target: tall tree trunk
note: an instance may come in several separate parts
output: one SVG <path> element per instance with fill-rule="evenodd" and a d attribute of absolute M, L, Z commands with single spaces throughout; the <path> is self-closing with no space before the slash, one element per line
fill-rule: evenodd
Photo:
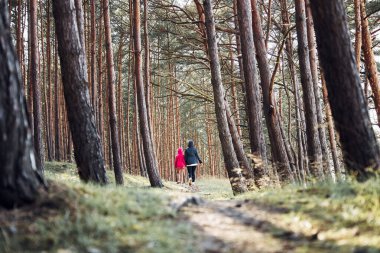
<path fill-rule="evenodd" d="M 238 129 L 228 103 L 226 99 L 226 109 L 228 124 L 234 148 L 238 161 L 241 166 L 245 178 L 252 182 L 253 187 L 254 172 L 256 172 L 258 176 L 255 180 L 256 185 L 259 186 L 259 184 L 261 177 L 264 173 L 263 171 L 264 167 L 263 165 L 266 164 L 263 160 L 267 161 L 265 157 L 264 159 L 259 155 L 255 156 L 255 162 L 257 166 L 253 172 L 252 167 L 249 162 L 245 153 Z M 202 5 L 201 5 L 199 1 L 195 0 L 195 4 L 196 4 L 199 17 L 200 20 L 203 24 L 205 20 L 204 9 Z M 207 51 L 208 47 L 206 37 L 207 39 L 206 29 L 202 24 L 199 28 L 203 38 L 204 38 L 204 43 L 205 53 L 208 54 L 210 53 Z M 265 154 L 265 144 L 262 144 L 263 149 Z M 231 56 L 232 59 L 232 50 L 230 50 Z M 171 153 L 175 153 L 174 149 Z M 232 89 L 234 92 L 234 87 Z"/>
<path fill-rule="evenodd" d="M 133 48 L 132 35 L 133 37 L 132 21 L 130 22 L 129 31 L 129 40 L 128 65 L 128 78 L 127 80 L 128 86 L 126 104 L 126 119 L 125 126 L 126 128 L 125 133 L 127 137 L 126 142 L 126 151 L 127 149 L 125 161 L 128 161 L 128 166 L 130 174 L 132 174 L 132 158 L 131 145 L 130 124 L 130 116 L 131 94 L 131 86 L 133 86 L 134 82 L 134 80 L 131 73 L 133 73 L 133 54 L 132 52 Z M 129 11 L 131 17 L 132 9 L 132 2 L 133 1 L 129 0 Z"/>
<path fill-rule="evenodd" d="M 47 126 L 47 132 L 46 136 L 48 148 L 48 157 L 49 161 L 53 160 L 54 152 L 53 147 L 52 120 L 51 122 L 52 116 L 52 93 L 51 70 L 51 29 L 51 15 L 50 6 L 51 2 L 49 0 L 45 3 L 47 4 L 47 8 L 46 10 L 47 14 L 46 41 L 46 49 L 47 61 L 46 65 L 47 69 L 47 96 L 46 103 L 45 107 L 47 108 L 47 119 L 45 119 L 45 123 Z"/>
<path fill-rule="evenodd" d="M 144 177 L 148 176 L 146 174 L 147 170 L 145 161 L 143 144 L 142 143 L 141 138 L 141 134 L 140 130 L 138 126 L 139 122 L 139 117 L 137 100 L 135 98 L 134 105 L 135 109 L 134 116 L 135 122 L 134 133 L 136 140 L 136 152 L 138 159 L 138 164 L 140 169 L 139 171 L 139 175 L 143 177 Z M 136 84 L 135 82 L 135 97 L 137 97 Z M 137 160 L 136 163 L 137 165 Z"/>
<path fill-rule="evenodd" d="M 123 31 L 120 35 L 118 52 L 117 61 L 118 76 L 117 87 L 117 106 L 118 128 L 120 131 L 119 139 L 120 149 L 120 159 L 122 164 L 124 164 L 124 145 L 123 145 L 125 137 L 124 137 L 123 116 L 123 91 L 122 82 L 123 72 L 122 74 L 123 59 L 124 53 L 123 55 L 124 37 L 124 33 Z"/>
<path fill-rule="evenodd" d="M 319 54 L 321 62 L 325 75 L 329 98 L 330 103 L 336 127 L 339 133 L 340 139 L 342 145 L 345 162 L 349 171 L 355 174 L 358 180 L 364 180 L 373 174 L 372 170 L 378 170 L 380 163 L 380 154 L 379 149 L 369 117 L 368 111 L 360 84 L 360 81 L 348 31 L 345 10 L 342 0 L 311 0 L 311 6 L 313 14 Z"/>
<path fill-rule="evenodd" d="M 75 156 L 79 172 L 80 178 L 84 181 L 90 181 L 103 184 L 107 183 L 107 179 L 106 174 L 99 135 L 96 128 L 93 111 L 91 107 L 88 88 L 87 64 L 83 44 L 83 34 L 80 35 L 77 20 L 77 12 L 81 12 L 81 10 L 75 9 L 74 0 L 60 1 L 62 0 L 53 0 L 53 12 L 55 20 L 56 31 L 58 42 L 58 50 L 60 58 L 63 84 L 68 118 L 73 139 Z"/>
<path fill-rule="evenodd" d="M 318 131 L 322 154 L 323 165 L 323 169 L 324 173 L 333 177 L 333 173 L 331 169 L 330 163 L 328 145 L 327 147 L 326 138 L 325 125 L 323 119 L 323 112 L 321 102 L 321 91 L 318 85 L 318 64 L 316 43 L 313 20 L 310 7 L 310 0 L 306 0 L 306 8 L 307 30 L 307 34 L 309 50 L 309 54 L 310 66 L 312 78 L 314 95 L 315 97 L 316 113 L 318 124 Z"/>
<path fill-rule="evenodd" d="M 155 153 L 150 129 L 149 128 L 149 121 L 147 113 L 143 82 L 142 75 L 142 62 L 141 49 L 140 10 L 140 0 L 133 0 L 134 18 L 134 36 L 135 68 L 135 76 L 137 92 L 138 108 L 139 115 L 140 121 L 140 129 L 142 136 L 142 140 L 144 151 L 146 165 L 150 183 L 152 187 L 163 187 L 158 171 L 157 161 Z"/>
<path fill-rule="evenodd" d="M 272 0 L 269 0 L 268 4 L 267 19 L 267 26 L 265 38 L 265 46 L 267 50 L 268 47 L 268 42 L 270 34 L 270 30 L 272 22 Z"/>
<path fill-rule="evenodd" d="M 321 70 L 321 75 L 323 94 L 323 98 L 325 106 L 326 115 L 328 128 L 329 138 L 332 155 L 333 162 L 335 174 L 339 179 L 341 176 L 341 171 L 338 159 L 338 155 L 337 146 L 335 138 L 335 131 L 334 126 L 331 109 L 328 100 L 328 93 L 324 76 L 322 71 Z"/>
<path fill-rule="evenodd" d="M 297 145 L 298 163 L 298 169 L 301 173 L 301 175 L 305 175 L 304 161 L 305 163 L 302 140 L 303 138 L 303 127 L 301 113 L 302 109 L 302 105 L 299 92 L 300 88 L 299 87 L 299 82 L 296 74 L 295 65 L 293 59 L 293 48 L 289 15 L 287 8 L 287 0 L 281 0 L 280 5 L 281 3 L 281 13 L 283 25 L 282 28 L 282 33 L 285 37 L 287 33 L 289 33 L 286 39 L 285 44 L 285 48 L 290 75 L 293 90 L 294 90 L 295 113 L 296 119 Z"/>
<path fill-rule="evenodd" d="M 360 74 L 361 57 L 362 37 L 361 18 L 361 11 L 360 7 L 362 0 L 354 0 L 355 23 L 355 56 L 357 67 Z"/>
<path fill-rule="evenodd" d="M 23 41 L 22 28 L 22 18 L 23 20 L 22 11 L 22 0 L 17 0 L 17 20 L 16 39 L 16 47 L 18 59 L 20 63 L 21 65 L 22 63 L 22 45 Z"/>
<path fill-rule="evenodd" d="M 31 20 L 31 13 L 30 9 L 31 1 L 33 1 L 34 0 L 30 0 L 26 2 L 28 2 L 28 6 L 27 10 L 28 14 L 28 18 L 26 23 L 28 24 L 28 48 L 27 52 L 28 54 L 27 58 L 28 60 L 27 71 L 27 75 L 25 78 L 27 93 L 26 97 L 27 99 L 27 106 L 29 121 L 31 122 L 31 126 L 32 135 L 34 135 L 34 131 L 33 110 L 33 86 L 31 83 L 31 69 L 32 63 L 31 50 L 31 46 L 32 38 L 30 26 Z M 33 138 L 33 144 L 34 142 L 34 136 Z"/>
<path fill-rule="evenodd" d="M 236 33 L 235 37 L 236 43 L 236 53 L 238 57 L 239 75 L 240 80 L 241 78 L 241 87 L 244 101 L 246 101 L 245 91 L 244 74 L 243 62 L 242 58 L 241 47 L 241 41 L 239 33 Z M 234 22 L 235 30 L 239 30 L 239 20 L 237 10 L 237 0 L 233 0 L 233 4 Z M 246 111 L 247 104 L 246 106 L 247 103 L 244 104 Z"/>
<path fill-rule="evenodd" d="M 120 149 L 119 140 L 118 133 L 119 135 L 116 117 L 115 84 L 115 80 L 114 59 L 113 54 L 111 32 L 110 21 L 110 17 L 109 0 L 102 0 L 102 5 L 104 21 L 105 33 L 107 61 L 108 85 L 108 95 L 109 99 L 108 103 L 109 113 L 109 123 L 111 135 L 112 149 L 113 165 L 115 176 L 116 184 L 122 185 L 124 182 L 122 171 L 122 167 L 120 159 Z"/>
<path fill-rule="evenodd" d="M 95 98 L 96 98 L 97 87 L 95 75 L 95 63 L 96 57 L 95 53 L 96 47 L 96 18 L 95 13 L 96 9 L 95 6 L 95 0 L 90 0 L 91 23 L 90 44 L 91 51 L 90 54 L 91 54 L 90 61 L 90 73 L 91 73 L 90 77 L 91 89 L 92 89 L 91 96 L 92 105 L 94 109 L 95 112 L 96 112 L 97 107 Z M 101 69 L 97 70 L 101 72 Z M 96 117 L 96 113 L 95 113 L 95 117 Z"/>
<path fill-rule="evenodd" d="M 99 30 L 98 35 L 99 33 L 98 46 L 98 76 L 97 74 L 98 80 L 97 79 L 98 87 L 98 104 L 97 102 L 98 107 L 97 112 L 98 110 L 98 127 L 102 143 L 103 143 L 103 154 L 105 154 L 105 149 L 104 144 L 105 146 L 104 125 L 104 121 L 103 100 L 103 59 L 102 55 L 103 49 L 103 44 L 102 40 L 103 36 L 103 23 L 100 19 L 99 24 Z"/>
<path fill-rule="evenodd" d="M 60 127 L 60 90 L 59 86 L 58 69 L 58 47 L 57 40 L 55 37 L 54 42 L 54 47 L 55 51 L 54 56 L 55 57 L 54 62 L 54 99 L 55 115 L 54 119 L 55 133 L 55 158 L 56 162 L 61 160 L 60 151 L 61 153 L 61 149 L 60 134 L 61 136 Z"/>
<path fill-rule="evenodd" d="M 43 173 L 44 169 L 44 150 L 42 136 L 42 109 L 41 90 L 38 72 L 39 60 L 38 46 L 37 23 L 37 0 L 30 0 L 30 19 L 29 23 L 30 35 L 30 58 L 31 56 L 30 64 L 29 83 L 32 87 L 33 95 L 33 111 L 34 133 L 34 146 L 36 154 L 36 158 L 39 170 Z"/>
<path fill-rule="evenodd" d="M 288 156 L 286 150 L 285 144 L 281 135 L 280 123 L 276 108 L 275 99 L 271 91 L 271 77 L 269 71 L 269 65 L 267 60 L 267 56 L 265 44 L 257 2 L 256 0 L 251 0 L 251 5 L 247 6 L 248 10 L 252 8 L 252 26 L 254 35 L 253 39 L 255 44 L 257 53 L 256 56 L 260 73 L 263 96 L 264 114 L 266 121 L 271 145 L 272 157 L 278 172 L 281 183 L 295 180 L 294 179 L 291 169 Z M 252 50 L 251 57 L 254 57 Z"/>
<path fill-rule="evenodd" d="M 150 43 L 148 33 L 148 0 L 144 0 L 144 43 L 145 41 L 144 48 L 144 53 L 145 51 L 144 58 L 144 71 L 145 92 L 146 100 L 146 104 L 149 127 L 151 131 L 151 133 L 153 133 L 152 128 L 152 118 L 151 120 L 152 114 L 150 100 L 151 88 L 151 84 L 150 80 L 151 76 L 150 69 Z"/>
<path fill-rule="evenodd" d="M 11 208 L 33 202 L 38 196 L 38 190 L 43 185 L 43 180 L 39 171 L 36 167 L 32 141 L 26 109 L 26 105 L 21 77 L 20 69 L 15 50 L 13 46 L 11 35 L 9 18 L 6 6 L 8 1 L 0 1 L 0 96 L 0 130 L 1 134 L 0 141 L 0 206 Z"/>
<path fill-rule="evenodd" d="M 233 45 L 232 41 L 232 37 L 233 36 L 229 35 L 229 43 L 231 44 L 229 48 L 230 65 L 231 71 L 231 79 L 230 77 L 231 83 L 231 87 L 232 103 L 233 115 L 235 115 L 236 123 L 237 130 L 240 137 L 242 135 L 240 123 L 240 114 L 239 109 L 237 92 L 236 87 L 237 86 L 236 84 L 234 72 L 235 68 L 234 69 L 235 62 L 232 46 Z"/>
<path fill-rule="evenodd" d="M 366 70 L 368 79 L 371 86 L 371 90 L 372 90 L 375 107 L 377 113 L 378 125 L 380 125 L 380 84 L 376 61 L 374 55 L 372 48 L 372 41 L 367 14 L 366 11 L 365 0 L 361 0 L 361 4 L 360 8 L 361 14 L 362 36 L 362 44 L 365 63 Z"/>
<path fill-rule="evenodd" d="M 305 0 L 295 0 L 296 12 L 296 23 L 298 43 L 298 51 L 300 68 L 301 82 L 303 90 L 303 97 L 305 113 L 306 125 L 307 147 L 311 170 L 313 176 L 319 179 L 323 178 L 322 161 L 322 152 L 319 138 L 317 114 L 316 109 L 316 104 L 311 73 L 309 53 L 307 37 L 306 17 L 305 8 Z"/>
<path fill-rule="evenodd" d="M 254 171 L 256 183 L 263 178 L 265 174 L 264 162 L 263 157 L 266 158 L 266 152 L 263 134 L 262 117 L 262 113 L 260 101 L 260 91 L 257 78 L 257 74 L 256 63 L 254 55 L 254 44 L 251 26 L 252 20 L 251 10 L 249 0 L 237 1 L 237 9 L 239 25 L 241 45 L 243 61 L 244 76 L 247 105 L 247 114 L 249 126 L 249 130 L 250 146 L 252 154 L 255 156 L 256 164 L 262 166 L 256 166 Z"/>
<path fill-rule="evenodd" d="M 226 103 L 225 107 L 228 124 L 235 152 L 240 166 L 238 167 L 242 168 L 242 173 L 247 180 L 247 186 L 251 187 L 254 184 L 259 188 L 263 187 L 262 182 L 263 177 L 265 174 L 263 167 L 263 160 L 258 157 L 253 157 L 254 169 L 252 167 L 245 153 L 244 149 L 243 144 L 238 133 L 237 127 L 228 103 Z"/>
<path fill-rule="evenodd" d="M 222 145 L 222 149 L 228 175 L 231 185 L 234 194 L 245 193 L 247 189 L 244 179 L 239 168 L 239 164 L 234 149 L 230 132 L 228 126 L 226 111 L 225 104 L 226 106 L 225 93 L 222 83 L 218 52 L 218 48 L 216 39 L 215 24 L 211 4 L 211 0 L 204 0 L 203 4 L 205 12 L 205 22 L 207 34 L 207 40 L 209 56 L 210 58 L 212 82 L 214 95 L 215 110 L 216 114 L 220 141 Z"/>

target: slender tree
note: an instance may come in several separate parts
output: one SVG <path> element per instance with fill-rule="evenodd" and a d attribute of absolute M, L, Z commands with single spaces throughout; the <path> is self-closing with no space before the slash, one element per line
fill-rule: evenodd
<path fill-rule="evenodd" d="M 282 32 L 283 36 L 286 36 L 285 41 L 285 49 L 286 55 L 292 87 L 294 91 L 295 116 L 296 120 L 297 144 L 297 153 L 298 157 L 297 161 L 298 165 L 298 169 L 301 175 L 305 175 L 305 169 L 304 165 L 306 160 L 304 157 L 303 142 L 303 131 L 302 113 L 301 115 L 302 107 L 302 102 L 300 98 L 300 86 L 296 72 L 295 66 L 293 58 L 294 53 L 293 46 L 292 34 L 290 24 L 291 26 L 287 5 L 287 0 L 280 0 L 281 10 L 281 15 L 283 24 L 282 27 Z"/>
<path fill-rule="evenodd" d="M 118 125 L 117 125 L 115 89 L 115 77 L 114 60 L 111 34 L 110 19 L 109 0 L 102 0 L 102 4 L 104 23 L 105 32 L 106 48 L 106 55 L 108 79 L 108 97 L 109 101 L 108 105 L 109 111 L 109 123 L 111 135 L 113 166 L 115 175 L 116 183 L 122 185 L 124 182 L 122 172 L 122 167 L 120 159 L 120 151 Z"/>
<path fill-rule="evenodd" d="M 294 180 L 292 173 L 288 155 L 287 155 L 284 141 L 281 135 L 280 123 L 277 112 L 274 95 L 272 91 L 273 87 L 271 87 L 271 78 L 270 76 L 264 37 L 261 25 L 261 21 L 257 3 L 257 0 L 251 0 L 251 5 L 246 7 L 248 10 L 252 7 L 252 26 L 254 34 L 253 38 L 256 47 L 258 64 L 260 74 L 263 97 L 264 114 L 266 121 L 271 144 L 272 158 L 277 168 L 280 179 L 282 182 L 286 182 Z M 241 2 L 247 1 L 245 0 Z M 243 39 L 242 44 L 243 46 Z"/>
<path fill-rule="evenodd" d="M 152 121 L 151 116 L 152 118 L 151 101 L 151 83 L 150 62 L 150 43 L 148 31 L 148 0 L 144 0 L 144 54 L 144 77 L 145 87 L 146 105 L 148 118 L 149 126 L 150 130 L 152 130 Z"/>
<path fill-rule="evenodd" d="M 33 129 L 34 139 L 34 145 L 38 167 L 43 173 L 44 167 L 44 149 L 42 137 L 42 115 L 41 90 L 38 71 L 39 65 L 38 41 L 37 30 L 37 0 L 30 0 L 29 5 L 29 16 L 30 14 L 29 27 L 30 31 L 29 32 L 30 40 L 29 38 L 30 48 L 30 59 L 29 80 L 29 84 L 31 88 L 33 96 L 33 119 L 34 125 Z"/>
<path fill-rule="evenodd" d="M 256 166 L 254 172 L 257 179 L 254 180 L 260 180 L 265 174 L 265 169 L 263 165 L 267 163 L 262 159 L 266 157 L 265 152 L 266 152 L 264 139 L 263 138 L 262 113 L 260 101 L 260 91 L 257 76 L 256 62 L 254 55 L 254 44 L 252 30 L 251 26 L 252 22 L 252 16 L 250 10 L 250 4 L 249 0 L 237 1 L 237 9 L 239 25 L 241 45 L 242 55 L 243 61 L 244 79 L 246 94 L 247 118 L 248 116 L 249 130 L 250 146 L 252 154 L 254 155 L 256 160 L 261 160 L 257 164 L 262 166 Z"/>
<path fill-rule="evenodd" d="M 15 50 L 13 46 L 7 9 L 8 0 L 0 0 L 0 115 L 0 130 L 1 134 L 0 141 L 0 206 L 11 208 L 33 202 L 38 196 L 39 189 L 44 183 L 35 161 L 36 157 L 33 148 L 33 144 L 26 109 L 26 103 L 24 95 L 20 69 Z"/>
<path fill-rule="evenodd" d="M 339 163 L 338 156 L 337 145 L 335 137 L 335 132 L 330 105 L 328 101 L 328 93 L 324 76 L 322 70 L 321 72 L 322 88 L 323 94 L 323 98 L 325 106 L 326 115 L 329 135 L 330 147 L 332 155 L 333 162 L 335 175 L 338 177 L 341 177 L 341 171 Z"/>
<path fill-rule="evenodd" d="M 323 175 L 322 166 L 322 152 L 318 130 L 318 124 L 316 107 L 316 103 L 312 79 L 312 73 L 311 73 L 308 43 L 307 36 L 306 15 L 305 4 L 305 0 L 295 0 L 296 12 L 296 23 L 298 43 L 298 50 L 300 69 L 301 81 L 303 92 L 303 98 L 305 110 L 307 145 L 308 154 L 311 167 L 311 171 L 313 176 L 321 179 Z"/>
<path fill-rule="evenodd" d="M 90 4 L 91 22 L 90 43 L 90 56 L 91 54 L 90 61 L 90 71 L 91 75 L 90 76 L 90 85 L 92 90 L 91 93 L 91 97 L 93 108 L 96 109 L 96 99 L 95 101 L 97 88 L 96 79 L 95 65 L 96 57 L 96 22 L 95 9 L 96 11 L 95 4 L 95 0 L 90 0 Z M 102 70 L 97 70 L 100 71 Z M 96 112 L 95 115 L 96 117 Z"/>
<path fill-rule="evenodd" d="M 361 9 L 361 4 L 362 0 L 354 0 L 355 23 L 355 57 L 357 65 L 359 71 L 360 73 L 361 57 L 362 37 L 361 18 L 361 12 L 360 7 Z"/>
<path fill-rule="evenodd" d="M 55 53 L 54 54 L 54 101 L 55 113 L 54 117 L 55 135 L 55 160 L 60 162 L 61 158 L 61 151 L 60 130 L 60 93 L 61 95 L 60 89 L 61 91 L 59 83 L 60 84 L 58 75 L 58 50 L 57 39 L 55 39 L 54 42 Z"/>
<path fill-rule="evenodd" d="M 46 54 L 47 58 L 46 62 L 47 74 L 46 73 L 47 89 L 46 102 L 45 107 L 47 112 L 47 116 L 45 120 L 45 123 L 47 127 L 46 135 L 46 139 L 48 155 L 48 159 L 49 161 L 53 160 L 54 153 L 53 146 L 53 132 L 52 134 L 53 126 L 53 121 L 51 121 L 52 117 L 52 83 L 51 72 L 52 68 L 51 59 L 51 1 L 49 0 L 45 3 L 47 4 L 46 12 L 46 20 L 47 18 L 46 27 Z"/>
<path fill-rule="evenodd" d="M 358 180 L 364 180 L 373 174 L 373 170 L 378 170 L 380 163 L 380 154 L 378 145 L 371 124 L 367 108 L 361 86 L 347 25 L 347 20 L 344 5 L 342 0 L 311 0 L 311 7 L 314 19 L 314 23 L 317 39 L 318 50 L 323 70 L 324 70 L 331 108 L 334 119 L 335 125 L 339 133 L 341 143 L 345 162 L 349 171 L 356 176 Z"/>
<path fill-rule="evenodd" d="M 207 34 L 207 43 L 210 60 L 212 81 L 214 96 L 215 109 L 219 134 L 221 144 L 228 176 L 234 193 L 235 194 L 243 193 L 247 191 L 245 181 L 239 168 L 239 164 L 234 149 L 230 132 L 228 126 L 225 104 L 228 102 L 225 99 L 225 92 L 222 83 L 219 59 L 215 28 L 215 23 L 211 4 L 211 0 L 204 0 L 203 4 L 205 12 L 205 22 Z"/>
<path fill-rule="evenodd" d="M 371 32 L 370 32 L 368 19 L 366 11 L 365 0 L 360 0 L 361 23 L 362 33 L 362 43 L 364 59 L 366 70 L 368 80 L 372 90 L 374 103 L 375 107 L 377 113 L 378 125 L 380 125 L 380 82 L 375 59 L 372 47 L 372 41 Z"/>
<path fill-rule="evenodd" d="M 147 112 L 145 92 L 144 88 L 142 75 L 141 34 L 140 9 L 140 0 L 133 0 L 133 11 L 134 24 L 133 28 L 134 40 L 135 80 L 136 84 L 137 97 L 139 117 L 139 124 L 141 133 L 141 137 L 144 151 L 146 165 L 149 179 L 152 187 L 163 187 L 158 171 L 158 165 L 154 149 L 153 142 L 150 129 L 149 128 L 149 120 Z"/>
<path fill-rule="evenodd" d="M 58 42 L 58 50 L 60 59 L 67 113 L 73 140 L 75 157 L 78 168 L 80 178 L 84 181 L 90 181 L 103 184 L 107 183 L 107 179 L 102 152 L 101 142 L 96 128 L 93 109 L 91 107 L 88 86 L 87 65 L 83 43 L 83 34 L 79 33 L 80 29 L 77 17 L 77 12 L 81 12 L 81 9 L 77 9 L 74 4 L 74 0 L 53 0 L 53 11 Z"/>
<path fill-rule="evenodd" d="M 316 42 L 313 22 L 313 18 L 311 13 L 310 4 L 310 0 L 305 0 L 306 8 L 307 34 L 309 53 L 310 66 L 314 93 L 315 99 L 315 106 L 318 125 L 318 131 L 319 139 L 321 147 L 323 164 L 323 169 L 325 174 L 331 177 L 333 176 L 333 172 L 331 170 L 329 155 L 329 152 L 326 140 L 325 126 L 323 118 L 323 113 L 321 95 L 321 89 L 319 88 L 318 71 L 318 62 L 317 55 Z"/>

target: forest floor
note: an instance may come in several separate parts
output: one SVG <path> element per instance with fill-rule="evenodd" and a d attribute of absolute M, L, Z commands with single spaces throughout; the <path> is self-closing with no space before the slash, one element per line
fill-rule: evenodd
<path fill-rule="evenodd" d="M 380 180 L 376 179 L 362 184 L 355 183 L 325 184 L 316 185 L 306 188 L 293 186 L 282 189 L 269 189 L 233 197 L 228 180 L 211 178 L 198 179 L 196 188 L 165 181 L 164 189 L 151 189 L 146 179 L 141 177 L 125 175 L 126 187 L 117 187 L 112 184 L 104 187 L 79 182 L 75 165 L 62 163 L 47 163 L 46 168 L 46 176 L 49 180 L 50 187 L 48 192 L 43 192 L 40 199 L 32 206 L 11 210 L 0 210 L 0 252 L 56 252 L 60 253 L 83 252 L 93 253 L 108 252 L 145 252 L 149 253 L 192 252 L 222 253 L 227 252 L 350 252 L 358 253 L 371 252 L 380 252 Z"/>

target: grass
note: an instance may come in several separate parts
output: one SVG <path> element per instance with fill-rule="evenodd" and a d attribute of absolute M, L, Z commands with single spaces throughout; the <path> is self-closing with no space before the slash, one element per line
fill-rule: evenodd
<path fill-rule="evenodd" d="M 234 197 L 233 193 L 232 192 L 230 182 L 226 179 L 221 179 L 209 177 L 204 177 L 199 180 L 197 180 L 197 184 L 201 190 L 200 194 L 202 198 L 209 200 L 220 200 L 233 199 Z"/>
<path fill-rule="evenodd" d="M 164 182 L 165 189 L 151 189 L 147 178 L 125 175 L 125 186 L 117 187 L 112 183 L 105 187 L 89 184 L 84 184 L 79 181 L 75 165 L 55 162 L 46 164 L 46 175 L 50 185 L 49 191 L 34 205 L 10 211 L 0 209 L 0 252 L 87 252 L 91 253 L 104 252 L 136 252 L 141 253 L 160 252 L 202 252 L 195 246 L 199 235 L 192 224 L 186 222 L 170 207 L 173 199 L 192 193 L 184 192 L 184 188 L 172 182 Z M 202 178 L 196 182 L 201 191 L 196 194 L 207 200 L 247 200 L 268 213 L 268 220 L 282 231 L 290 231 L 307 239 L 308 243 L 321 242 L 330 245 L 328 252 L 348 252 L 360 249 L 355 252 L 380 252 L 380 179 L 375 179 L 361 184 L 354 182 L 346 182 L 338 184 L 319 184 L 306 188 L 291 186 L 284 189 L 270 189 L 260 192 L 252 192 L 234 197 L 227 179 Z M 309 252 L 307 243 L 299 247 L 298 252 Z M 113 174 L 108 172 L 110 181 L 113 181 Z M 269 232 L 276 236 L 277 231 Z"/>
<path fill-rule="evenodd" d="M 364 183 L 350 182 L 342 182 L 338 184 L 322 183 L 306 188 L 290 186 L 284 189 L 278 190 L 271 190 L 259 193 L 250 193 L 237 197 L 241 199 L 252 199 L 258 205 L 268 210 L 268 212 L 281 213 L 282 222 L 276 225 L 280 227 L 319 241 L 323 241 L 332 245 L 339 246 L 343 246 L 339 252 L 348 252 L 349 249 L 362 249 L 357 252 L 380 252 L 380 179 L 374 179 Z"/>
<path fill-rule="evenodd" d="M 170 202 L 174 195 L 165 190 L 146 188 L 150 184 L 145 178 L 126 176 L 125 180 L 128 187 L 119 187 L 112 185 L 105 187 L 78 182 L 74 164 L 48 163 L 46 167 L 46 175 L 50 182 L 50 190 L 44 200 L 34 206 L 20 209 L 16 212 L 4 211 L 1 216 L 14 215 L 10 220 L 5 217 L 1 218 L 0 252 L 25 252 L 26 249 L 32 252 L 48 251 L 53 252 L 60 250 L 66 252 L 175 252 L 179 249 L 183 252 L 192 252 L 193 248 L 192 241 L 193 233 L 191 225 L 183 222 L 179 224 L 175 218 L 177 214 L 170 208 Z M 43 212 L 51 212 L 44 216 Z"/>

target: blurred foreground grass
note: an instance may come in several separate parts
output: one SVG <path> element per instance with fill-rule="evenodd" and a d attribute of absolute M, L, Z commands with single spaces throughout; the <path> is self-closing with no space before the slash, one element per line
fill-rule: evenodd
<path fill-rule="evenodd" d="M 84 184 L 79 181 L 75 165 L 55 162 L 46 164 L 46 176 L 49 180 L 50 188 L 47 198 L 34 206 L 22 208 L 17 211 L 1 211 L 0 223 L 1 227 L 0 240 L 0 252 L 39 252 L 43 251 L 64 253 L 75 252 L 87 252 L 91 253 L 106 252 L 178 252 L 178 248 L 183 252 L 193 252 L 194 247 L 189 239 L 193 234 L 190 224 L 179 223 L 175 220 L 176 214 L 170 207 L 169 203 L 173 195 L 167 190 L 149 188 L 149 181 L 143 177 L 125 176 L 126 187 L 118 187 L 111 183 L 107 186 L 103 187 L 92 184 Z M 112 173 L 107 172 L 111 180 Z M 47 216 L 42 212 L 50 212 Z"/>
<path fill-rule="evenodd" d="M 328 252 L 352 252 L 359 253 L 380 252 L 380 180 L 376 178 L 363 183 L 359 183 L 355 181 L 341 182 L 337 184 L 329 183 L 321 183 L 305 188 L 297 186 L 289 186 L 280 190 L 269 190 L 257 193 L 248 193 L 237 197 L 237 199 L 250 199 L 255 205 L 271 213 L 278 214 L 282 217 L 277 224 L 278 227 L 318 242 L 325 242 L 328 244 L 333 245 Z M 305 244 L 302 251 L 302 247 L 296 252 L 310 252 Z"/>

